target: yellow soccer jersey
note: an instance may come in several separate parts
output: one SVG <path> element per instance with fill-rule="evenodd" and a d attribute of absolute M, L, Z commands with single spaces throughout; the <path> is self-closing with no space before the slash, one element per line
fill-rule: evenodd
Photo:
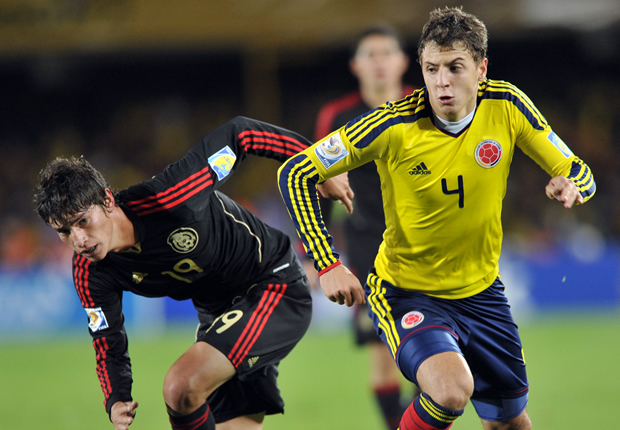
<path fill-rule="evenodd" d="M 472 296 L 488 287 L 497 276 L 502 239 L 501 211 L 510 166 L 516 145 L 552 176 L 565 176 L 574 181 L 586 201 L 595 193 L 595 184 L 589 168 L 562 142 L 530 100 L 513 85 L 503 81 L 486 80 L 480 83 L 476 111 L 471 124 L 457 136 L 442 132 L 434 125 L 425 87 L 398 102 L 388 103 L 357 118 L 286 162 L 278 172 L 280 190 L 308 254 L 315 262 L 316 269 L 321 272 L 338 263 L 339 258 L 322 221 L 316 193 L 316 184 L 375 159 L 381 179 L 386 228 L 375 263 L 377 275 L 400 288 L 422 292 L 436 297 L 454 299 Z"/>

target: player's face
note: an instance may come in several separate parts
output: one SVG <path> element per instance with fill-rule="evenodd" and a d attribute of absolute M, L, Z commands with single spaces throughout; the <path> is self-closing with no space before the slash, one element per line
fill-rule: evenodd
<path fill-rule="evenodd" d="M 421 57 L 421 66 L 424 79 L 429 95 L 430 102 L 434 112 L 440 117 L 448 121 L 459 121 L 473 111 L 476 106 L 478 83 L 486 77 L 487 65 L 487 59 L 484 59 L 477 64 L 473 59 L 470 53 L 461 46 L 456 45 L 448 49 L 439 47 L 432 43 L 425 47 Z"/>
<path fill-rule="evenodd" d="M 75 251 L 89 260 L 94 262 L 102 260 L 110 250 L 113 234 L 113 224 L 105 208 L 100 205 L 93 205 L 87 210 L 77 214 L 66 225 L 51 224 L 58 234 L 61 240 Z"/>
<path fill-rule="evenodd" d="M 397 40 L 392 37 L 384 35 L 377 34 L 365 37 L 359 44 L 355 55 L 351 61 L 350 65 L 353 73 L 358 79 L 361 86 L 367 88 L 372 91 L 380 91 L 401 84 L 402 77 L 408 67 L 408 58 L 401 49 Z"/>

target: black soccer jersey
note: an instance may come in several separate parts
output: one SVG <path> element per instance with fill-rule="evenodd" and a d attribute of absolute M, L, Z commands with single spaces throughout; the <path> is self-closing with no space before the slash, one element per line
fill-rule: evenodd
<path fill-rule="evenodd" d="M 217 190 L 249 153 L 282 161 L 308 147 L 312 143 L 296 133 L 248 118 L 238 117 L 217 128 L 199 142 L 179 161 L 170 165 L 160 174 L 146 181 L 119 192 L 116 197 L 119 205 L 132 222 L 139 236 L 139 242 L 127 252 L 109 254 L 100 262 L 92 262 L 78 254 L 74 254 L 73 263 L 74 282 L 83 307 L 87 312 L 97 360 L 97 372 L 104 395 L 108 414 L 114 402 L 131 400 L 131 369 L 121 301 L 123 292 L 128 291 L 147 297 L 170 297 L 177 300 L 192 299 L 205 309 L 215 312 L 229 306 L 234 297 L 242 295 L 254 284 L 267 280 L 284 283 L 300 278 L 304 273 L 296 258 L 287 235 L 263 223 L 254 215 Z"/>

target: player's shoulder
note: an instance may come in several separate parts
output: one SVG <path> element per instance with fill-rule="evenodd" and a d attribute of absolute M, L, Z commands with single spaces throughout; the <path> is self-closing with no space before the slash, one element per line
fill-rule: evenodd
<path fill-rule="evenodd" d="M 365 129 L 378 127 L 380 128 L 389 127 L 404 123 L 412 123 L 423 117 L 429 116 L 431 110 L 427 103 L 426 88 L 417 89 L 399 100 L 387 102 L 375 109 L 371 110 L 349 122 L 346 127 L 348 131 L 361 127 Z"/>
<path fill-rule="evenodd" d="M 489 79 L 487 78 L 479 83 L 478 92 L 479 98 L 484 99 L 503 100 L 512 101 L 516 99 L 525 99 L 529 100 L 526 94 L 519 88 L 515 85 L 507 81 L 501 80 Z"/>
<path fill-rule="evenodd" d="M 533 127 L 540 130 L 545 129 L 548 125 L 546 120 L 536 107 L 529 97 L 520 89 L 515 85 L 509 82 L 501 80 L 496 80 L 486 79 L 479 83 L 479 88 L 478 99 L 480 104 L 491 103 L 495 104 L 501 103 L 504 109 L 512 110 L 515 114 L 515 118 L 520 118 Z"/>

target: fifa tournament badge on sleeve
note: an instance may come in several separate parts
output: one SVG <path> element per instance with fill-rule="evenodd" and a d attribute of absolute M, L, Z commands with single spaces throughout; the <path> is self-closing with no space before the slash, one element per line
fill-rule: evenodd
<path fill-rule="evenodd" d="M 234 152 L 227 146 L 222 149 L 208 158 L 208 162 L 211 167 L 217 175 L 219 181 L 228 176 L 232 169 L 236 160 L 236 156 Z"/>
<path fill-rule="evenodd" d="M 316 146 L 315 153 L 319 160 L 327 170 L 343 158 L 350 154 L 342 142 L 339 135 L 336 133 Z"/>
<path fill-rule="evenodd" d="M 86 308 L 85 310 L 88 316 L 89 320 L 89 327 L 92 332 L 96 332 L 105 329 L 109 327 L 107 320 L 104 313 L 100 307 L 96 308 Z"/>
<path fill-rule="evenodd" d="M 551 131 L 547 137 L 550 142 L 560 151 L 565 158 L 570 158 L 573 154 L 569 147 L 563 141 L 559 136 L 552 131 Z"/>

